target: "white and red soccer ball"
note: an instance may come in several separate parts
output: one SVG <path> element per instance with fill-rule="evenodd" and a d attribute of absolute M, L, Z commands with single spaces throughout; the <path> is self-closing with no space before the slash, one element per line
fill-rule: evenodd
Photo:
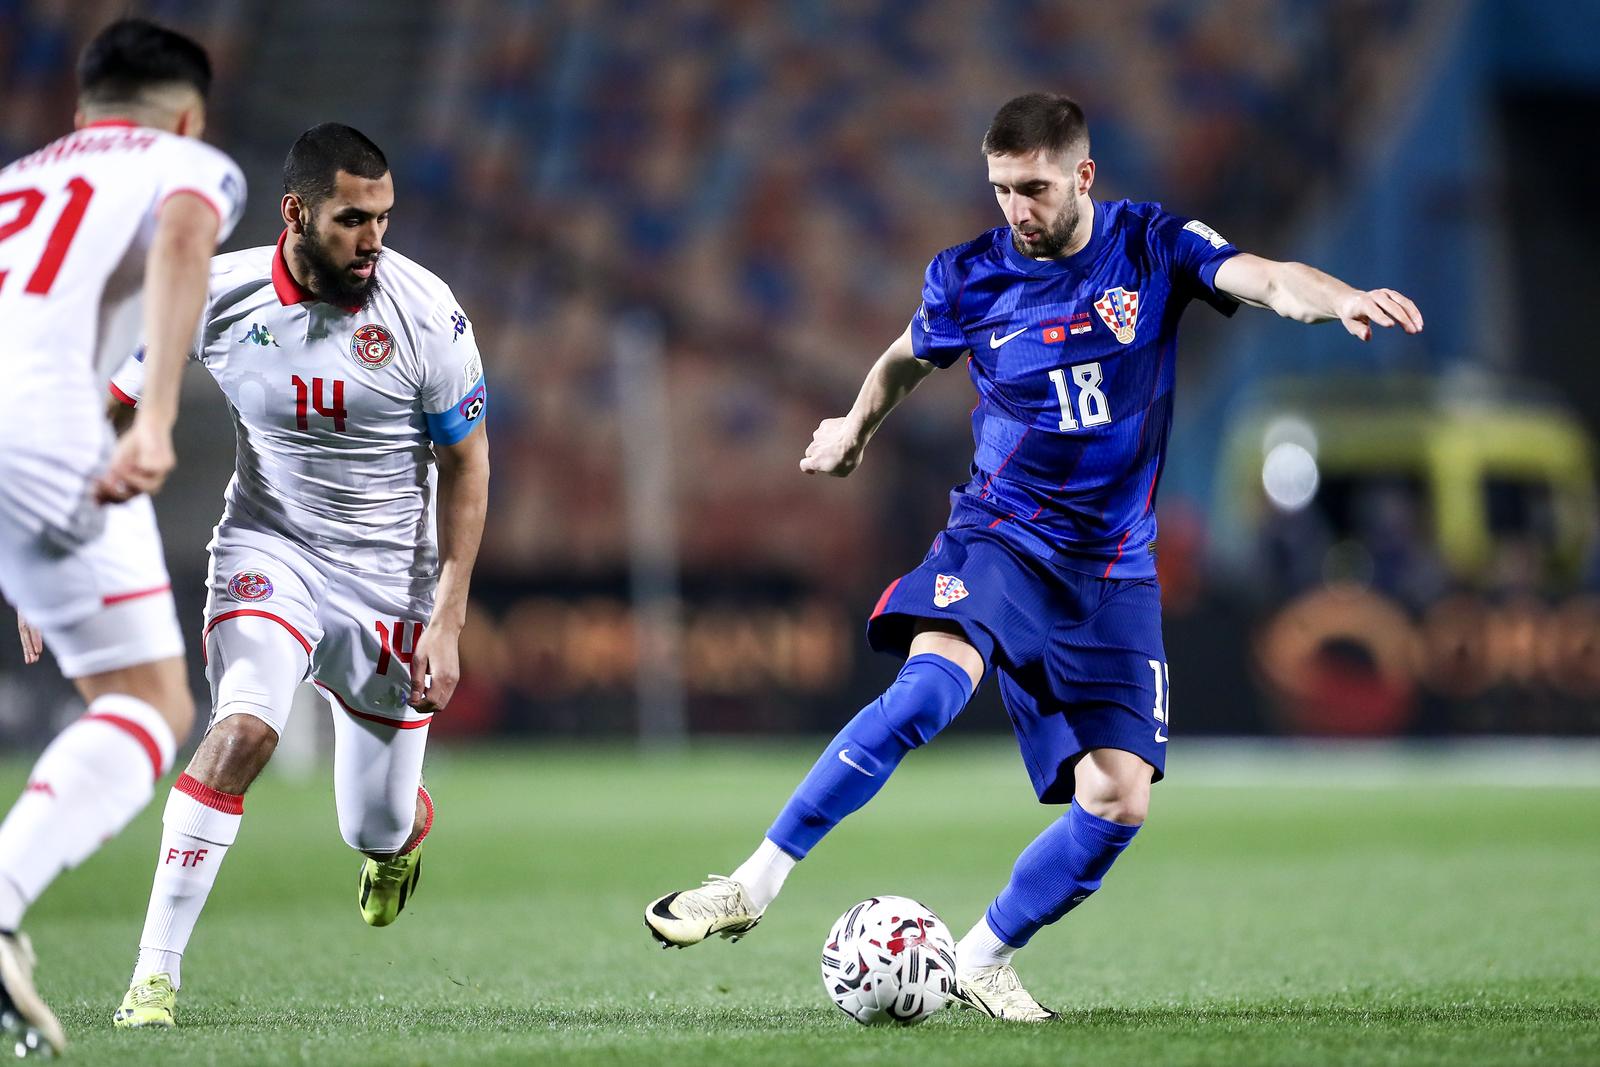
<path fill-rule="evenodd" d="M 822 984 L 835 1004 L 859 1023 L 870 1025 L 918 1023 L 943 1007 L 954 995 L 956 984 L 955 944 L 946 926 L 931 909 L 907 897 L 883 896 L 865 900 L 845 912 L 835 924 L 824 945 L 821 961 Z"/>

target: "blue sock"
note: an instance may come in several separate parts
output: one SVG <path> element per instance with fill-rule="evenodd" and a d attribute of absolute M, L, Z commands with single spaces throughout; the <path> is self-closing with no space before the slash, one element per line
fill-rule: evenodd
<path fill-rule="evenodd" d="M 907 752 L 927 742 L 950 722 L 970 698 L 973 683 L 964 669 L 942 656 L 923 654 L 909 659 L 894 682 L 881 697 L 861 710 L 835 737 L 781 811 L 766 837 L 790 855 L 800 860 L 844 817 L 860 808 L 879 791 Z"/>
<path fill-rule="evenodd" d="M 1005 943 L 1021 948 L 1042 928 L 1057 921 L 1099 888 L 1103 877 L 1140 828 L 1117 823 L 1090 814 L 1073 801 L 1067 813 L 1044 831 L 1019 855 L 1010 880 L 985 913 L 988 925 Z"/>

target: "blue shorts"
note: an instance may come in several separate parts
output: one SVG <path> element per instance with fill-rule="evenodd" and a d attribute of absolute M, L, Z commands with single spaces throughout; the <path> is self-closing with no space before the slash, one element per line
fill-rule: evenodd
<path fill-rule="evenodd" d="M 1161 629 L 1160 589 L 1156 578 L 1107 579 L 1065 568 L 981 527 L 954 527 L 940 533 L 921 566 L 888 586 L 875 608 L 867 629 L 868 643 L 877 651 L 906 655 L 919 619 L 939 620 L 958 624 L 998 677 L 1001 695 L 1039 799 L 1044 803 L 1067 803 L 1074 792 L 1074 765 L 1084 752 L 1099 748 L 1126 749 L 1152 765 L 1155 781 L 1163 778 L 1167 733 L 1168 678 Z"/>

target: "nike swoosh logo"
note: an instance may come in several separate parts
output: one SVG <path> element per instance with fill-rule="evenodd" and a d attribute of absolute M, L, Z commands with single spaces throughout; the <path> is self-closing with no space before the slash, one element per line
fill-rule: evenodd
<path fill-rule="evenodd" d="M 840 761 L 868 777 L 872 778 L 876 776 L 848 757 L 848 748 L 840 750 L 839 757 Z"/>
<path fill-rule="evenodd" d="M 1155 734 L 1155 741 L 1158 743 L 1164 743 L 1168 741 L 1168 738 L 1162 735 L 1161 731 L 1158 729 Z"/>
<path fill-rule="evenodd" d="M 992 330 L 989 342 L 991 349 L 997 349 L 1011 340 L 1019 336 L 1029 328 L 1026 326 L 1002 337 L 998 337 Z"/>

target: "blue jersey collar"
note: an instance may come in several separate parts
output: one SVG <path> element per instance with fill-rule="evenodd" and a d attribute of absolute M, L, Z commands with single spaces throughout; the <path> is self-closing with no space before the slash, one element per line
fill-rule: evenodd
<path fill-rule="evenodd" d="M 1007 260 L 1014 268 L 1029 274 L 1062 274 L 1085 271 L 1091 267 L 1105 241 L 1105 226 L 1107 215 L 1103 205 L 1091 199 L 1091 233 L 1089 241 L 1082 249 L 1067 257 L 1047 260 L 1036 260 L 1017 251 L 1011 239 L 1009 227 L 1003 228 L 1000 244 Z"/>

